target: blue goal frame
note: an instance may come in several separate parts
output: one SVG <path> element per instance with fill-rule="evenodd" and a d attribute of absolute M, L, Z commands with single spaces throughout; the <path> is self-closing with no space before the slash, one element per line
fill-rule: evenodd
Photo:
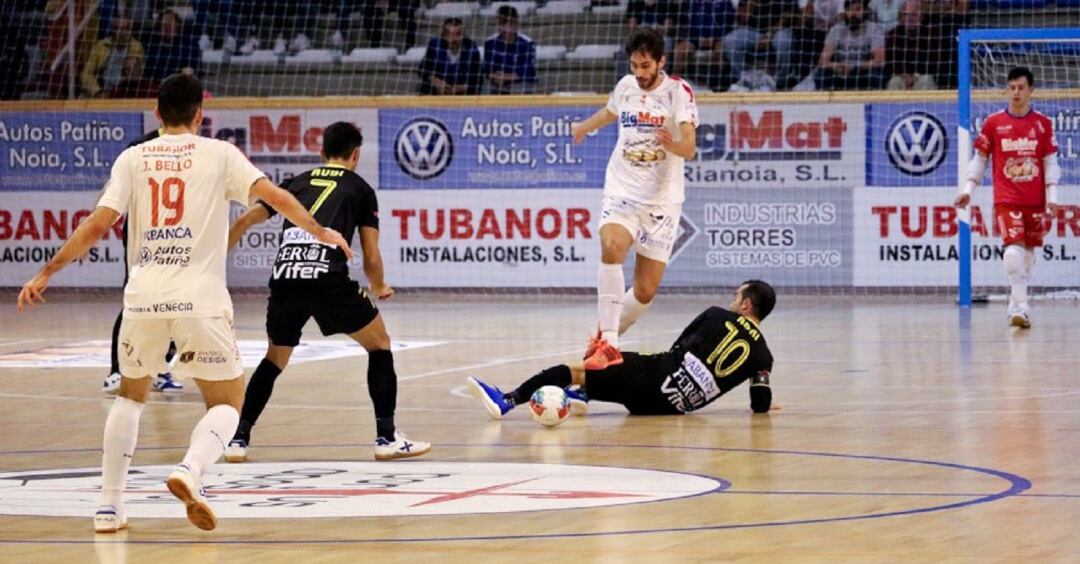
<path fill-rule="evenodd" d="M 958 61 L 958 139 L 957 178 L 958 186 L 962 187 L 966 179 L 967 167 L 972 154 L 971 115 L 971 43 L 990 42 L 1049 42 L 1065 40 L 1074 40 L 1080 42 L 1080 28 L 1004 28 L 1000 29 L 983 29 L 961 30 L 959 34 Z M 959 258 L 958 305 L 969 307 L 972 303 L 972 268 L 970 210 L 973 204 L 969 204 L 958 216 L 958 252 Z"/>

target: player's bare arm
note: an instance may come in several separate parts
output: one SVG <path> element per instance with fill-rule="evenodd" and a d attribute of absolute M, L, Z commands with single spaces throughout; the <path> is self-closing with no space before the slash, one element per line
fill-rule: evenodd
<path fill-rule="evenodd" d="M 683 122 L 679 124 L 680 140 L 676 141 L 668 130 L 662 128 L 657 131 L 656 136 L 658 142 L 664 149 L 684 159 L 690 160 L 694 158 L 696 154 L 696 130 L 694 124 L 689 122 Z"/>
<path fill-rule="evenodd" d="M 17 302 L 17 311 L 22 312 L 24 307 L 33 307 L 36 302 L 44 303 L 43 294 L 52 275 L 63 269 L 67 264 L 88 252 L 97 242 L 103 238 L 120 217 L 120 213 L 108 207 L 98 206 L 77 228 L 52 259 L 29 281 L 22 287 Z"/>
<path fill-rule="evenodd" d="M 369 282 L 369 292 L 380 300 L 392 298 L 395 290 L 384 282 L 384 276 L 383 263 L 378 243 L 379 230 L 372 227 L 365 226 L 360 228 L 360 239 L 363 255 L 363 266 L 365 274 Z"/>
<path fill-rule="evenodd" d="M 605 126 L 615 122 L 618 117 L 604 106 L 584 121 L 571 124 L 571 133 L 575 143 L 581 143 L 588 134 Z"/>
<path fill-rule="evenodd" d="M 271 206 L 296 226 L 312 234 L 318 240 L 323 243 L 340 247 L 344 252 L 347 259 L 351 259 L 354 255 L 348 243 L 341 234 L 334 230 L 320 225 L 302 204 L 289 192 L 275 185 L 264 177 L 256 181 L 250 190 L 254 195 Z"/>
<path fill-rule="evenodd" d="M 231 249 L 237 245 L 241 237 L 252 227 L 266 221 L 270 216 L 269 212 L 263 205 L 255 205 L 250 208 L 235 221 L 230 227 L 228 237 L 228 248 Z"/>

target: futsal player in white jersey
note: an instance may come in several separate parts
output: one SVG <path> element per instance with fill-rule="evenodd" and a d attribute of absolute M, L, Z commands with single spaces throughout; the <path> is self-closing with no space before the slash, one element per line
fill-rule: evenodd
<path fill-rule="evenodd" d="M 590 369 L 600 369 L 609 364 L 621 364 L 621 355 L 593 354 L 598 348 L 610 351 L 610 347 L 597 347 L 604 340 L 618 350 L 618 339 L 650 306 L 659 286 L 677 236 L 684 196 L 684 160 L 694 158 L 696 150 L 697 109 L 692 88 L 685 81 L 665 74 L 664 39 L 659 32 L 650 28 L 639 28 L 629 35 L 626 46 L 631 73 L 619 81 L 605 106 L 583 122 L 573 124 L 571 130 L 575 142 L 580 144 L 589 133 L 617 121 L 620 135 L 607 165 L 600 223 L 601 259 L 598 275 L 598 336 L 591 340 L 585 357 L 592 360 Z M 633 285 L 626 290 L 622 265 L 631 247 L 636 251 Z"/>
<path fill-rule="evenodd" d="M 50 277 L 71 261 L 86 253 L 126 211 L 129 217 L 128 246 L 129 279 L 125 287 L 123 320 L 120 332 L 121 388 L 105 423 L 102 478 L 103 502 L 93 521 L 97 532 L 114 532 L 128 525 L 122 496 L 152 375 L 165 371 L 164 354 L 171 338 L 177 345 L 178 362 L 172 372 L 179 378 L 193 377 L 209 409 L 194 428 L 187 454 L 165 481 L 169 490 L 185 504 L 190 521 L 203 530 L 214 530 L 217 520 L 203 493 L 200 480 L 208 467 L 218 460 L 237 427 L 244 392 L 242 367 L 233 329 L 231 300 L 226 287 L 226 257 L 230 200 L 246 206 L 257 197 L 326 245 L 340 247 L 351 257 L 347 242 L 335 231 L 322 227 L 290 193 L 272 184 L 233 144 L 196 135 L 202 120 L 202 85 L 192 76 L 174 75 L 161 83 L 155 113 L 163 125 L 162 135 L 156 140 L 127 149 L 118 156 L 97 207 L 43 269 L 24 285 L 18 299 L 18 310 L 42 301 Z"/>

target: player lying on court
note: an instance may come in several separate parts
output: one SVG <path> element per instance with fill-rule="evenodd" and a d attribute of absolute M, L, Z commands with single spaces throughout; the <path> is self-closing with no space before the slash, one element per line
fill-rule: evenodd
<path fill-rule="evenodd" d="M 189 75 L 173 75 L 161 83 L 155 113 L 164 126 L 158 140 L 124 150 L 117 158 L 96 208 L 80 225 L 51 260 L 20 290 L 18 310 L 42 301 L 51 276 L 95 245 L 125 212 L 129 219 L 129 276 L 125 288 L 121 331 L 120 388 L 105 423 L 102 463 L 102 505 L 93 518 L 96 532 L 113 532 L 128 527 L 123 495 L 137 440 L 139 422 L 151 384 L 151 377 L 165 371 L 164 354 L 171 340 L 176 343 L 180 361 L 173 370 L 178 378 L 194 377 L 208 410 L 192 431 L 188 451 L 166 480 L 167 489 L 185 504 L 189 520 L 203 530 L 213 530 L 218 522 L 202 491 L 202 477 L 223 453 L 226 439 L 236 431 L 243 394 L 243 370 L 233 328 L 231 299 L 226 286 L 226 261 L 229 201 L 246 205 L 255 197 L 267 202 L 317 240 L 352 254 L 341 234 L 321 226 L 291 194 L 273 184 L 233 144 L 197 135 L 203 119 L 201 82 Z"/>
<path fill-rule="evenodd" d="M 551 367 L 533 376 L 509 393 L 470 377 L 467 381 L 473 395 L 479 399 L 494 419 L 499 419 L 516 406 L 527 402 L 534 392 L 543 386 L 581 386 L 581 399 L 571 401 L 572 410 L 577 413 L 588 411 L 584 401 L 602 401 L 623 404 L 632 415 L 670 415 L 687 413 L 701 409 L 745 381 L 750 380 L 751 409 L 756 413 L 768 412 L 772 401 L 770 382 L 773 358 L 758 326 L 775 306 L 775 292 L 769 284 L 758 280 L 748 280 L 740 285 L 729 308 L 711 307 L 703 312 L 687 326 L 668 351 L 652 355 L 624 352 L 622 364 L 608 366 L 604 359 L 614 356 L 610 345 L 601 342 L 598 354 L 592 355 L 586 360 Z"/>
<path fill-rule="evenodd" d="M 375 460 L 390 460 L 423 455 L 431 449 L 430 443 L 411 440 L 395 428 L 394 417 L 397 392 L 397 381 L 388 334 L 381 316 L 366 290 L 350 278 L 346 255 L 339 250 L 320 243 L 286 220 L 283 224 L 280 245 L 269 284 L 271 291 L 267 308 L 266 326 L 269 343 L 266 355 L 250 379 L 237 430 L 225 451 L 225 459 L 230 462 L 246 462 L 252 429 L 270 399 L 276 379 L 287 366 L 293 350 L 299 343 L 304 325 L 314 317 L 324 335 L 345 334 L 360 344 L 368 353 L 367 382 L 376 418 Z M 363 256 L 364 271 L 370 285 L 370 294 L 382 299 L 390 298 L 395 291 L 384 282 L 383 265 L 378 245 L 379 225 L 377 195 L 366 181 L 354 172 L 359 161 L 363 136 L 353 123 L 336 122 L 324 130 L 322 155 L 326 163 L 291 180 L 287 187 L 322 225 L 330 226 L 350 240 L 358 230 Z M 248 229 L 269 219 L 275 211 L 264 204 L 253 206 L 232 225 L 229 235 L 229 246 L 234 246 Z"/>

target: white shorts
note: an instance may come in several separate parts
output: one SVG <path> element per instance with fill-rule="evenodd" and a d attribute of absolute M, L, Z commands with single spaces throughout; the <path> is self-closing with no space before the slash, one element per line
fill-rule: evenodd
<path fill-rule="evenodd" d="M 644 204 L 630 200 L 605 195 L 602 201 L 602 208 L 599 225 L 616 224 L 623 226 L 634 236 L 634 251 L 647 258 L 665 263 L 669 261 L 677 237 L 681 214 L 681 204 Z"/>
<path fill-rule="evenodd" d="M 122 376 L 136 378 L 169 372 L 165 357 L 171 339 L 176 345 L 175 363 L 171 371 L 175 377 L 215 381 L 229 380 L 242 376 L 243 369 L 231 316 L 212 317 L 166 318 L 123 318 L 119 336 L 118 351 L 119 363 Z"/>

